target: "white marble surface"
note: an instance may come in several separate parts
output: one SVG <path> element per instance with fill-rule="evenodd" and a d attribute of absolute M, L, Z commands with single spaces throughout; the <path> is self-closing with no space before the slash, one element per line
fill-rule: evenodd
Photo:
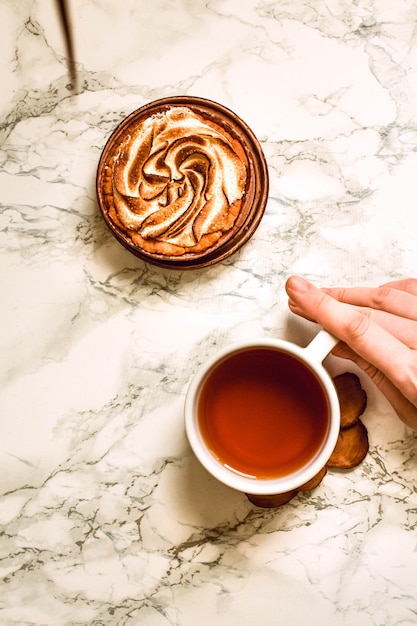
<path fill-rule="evenodd" d="M 316 330 L 289 315 L 283 285 L 290 273 L 300 272 L 322 285 L 372 284 L 417 273 L 417 12 L 414 0 L 281 0 L 72 1 L 80 94 L 70 98 L 62 37 L 52 0 L 2 0 L 0 119 L 1 390 L 0 405 L 0 625 L 247 626 L 338 626 L 410 626 L 417 622 L 417 436 L 400 424 L 387 404 L 361 374 L 370 401 L 364 419 L 369 431 L 370 451 L 363 464 L 350 473 L 330 472 L 316 491 L 298 497 L 282 509 L 262 510 L 208 476 L 192 456 L 184 435 L 182 409 L 188 379 L 205 357 L 227 342 L 256 335 L 279 336 L 305 343 Z M 270 196 L 265 216 L 251 241 L 236 255 L 209 270 L 174 272 L 145 265 L 119 246 L 102 222 L 95 197 L 95 175 L 99 156 L 108 136 L 125 115 L 155 98 L 183 94 L 209 97 L 235 110 L 252 128 L 261 142 L 270 168 Z M 327 366 L 335 373 L 354 368 L 330 358 Z"/>

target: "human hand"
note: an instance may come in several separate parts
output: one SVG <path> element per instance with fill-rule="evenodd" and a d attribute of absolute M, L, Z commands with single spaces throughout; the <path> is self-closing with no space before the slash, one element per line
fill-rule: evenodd
<path fill-rule="evenodd" d="M 387 398 L 402 421 L 417 431 L 417 278 L 387 283 L 378 288 L 363 287 L 320 289 L 297 275 L 288 279 L 286 286 L 291 311 L 317 323 L 341 340 L 332 351 L 334 355 L 352 360 L 368 375 Z"/>

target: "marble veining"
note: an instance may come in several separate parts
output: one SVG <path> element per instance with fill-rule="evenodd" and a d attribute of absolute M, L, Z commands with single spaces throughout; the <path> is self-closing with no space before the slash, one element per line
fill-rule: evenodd
<path fill-rule="evenodd" d="M 1 391 L 0 398 L 0 625 L 188 626 L 273 626 L 277 625 L 410 626 L 417 621 L 415 583 L 417 572 L 417 436 L 397 420 L 391 408 L 360 372 L 369 399 L 364 421 L 369 431 L 370 451 L 364 462 L 352 472 L 329 471 L 320 486 L 279 509 L 259 509 L 206 474 L 191 453 L 184 434 L 183 403 L 188 381 L 200 363 L 222 346 L 234 340 L 257 336 L 279 336 L 305 344 L 317 330 L 289 314 L 283 287 L 287 276 L 298 271 L 320 284 L 372 284 L 416 274 L 417 68 L 417 10 L 413 0 L 283 1 L 238 0 L 123 2 L 73 0 L 70 5 L 75 31 L 77 94 L 71 95 L 62 35 L 53 0 L 3 0 L 0 6 L 2 29 L 0 116 Z M 176 94 L 207 97 L 231 108 L 251 126 L 262 144 L 270 172 L 270 194 L 265 215 L 253 238 L 235 255 L 208 270 L 174 272 L 144 264 L 116 243 L 100 216 L 95 195 L 95 175 L 100 154 L 110 133 L 127 114 L 151 100 Z M 326 363 L 333 374 L 355 368 L 330 357 Z"/>

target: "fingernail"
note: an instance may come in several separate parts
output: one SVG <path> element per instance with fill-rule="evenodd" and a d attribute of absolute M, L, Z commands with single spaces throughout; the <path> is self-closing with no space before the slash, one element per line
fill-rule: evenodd
<path fill-rule="evenodd" d="M 295 276 L 290 277 L 287 282 L 287 286 L 289 290 L 293 293 L 297 293 L 300 294 L 304 293 L 307 289 L 308 287 L 308 283 L 306 280 L 299 276 L 295 275 Z"/>

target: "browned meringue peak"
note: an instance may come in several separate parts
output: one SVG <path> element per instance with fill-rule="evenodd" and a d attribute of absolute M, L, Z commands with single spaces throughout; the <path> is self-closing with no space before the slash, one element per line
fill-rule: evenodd
<path fill-rule="evenodd" d="M 246 166 L 242 150 L 223 129 L 206 120 L 186 107 L 178 106 L 144 119 L 133 127 L 115 155 L 112 176 L 113 197 L 115 212 L 114 219 L 118 226 L 128 231 L 133 240 L 149 251 L 170 255 L 204 250 L 208 248 L 233 226 L 239 213 L 246 183 Z"/>

